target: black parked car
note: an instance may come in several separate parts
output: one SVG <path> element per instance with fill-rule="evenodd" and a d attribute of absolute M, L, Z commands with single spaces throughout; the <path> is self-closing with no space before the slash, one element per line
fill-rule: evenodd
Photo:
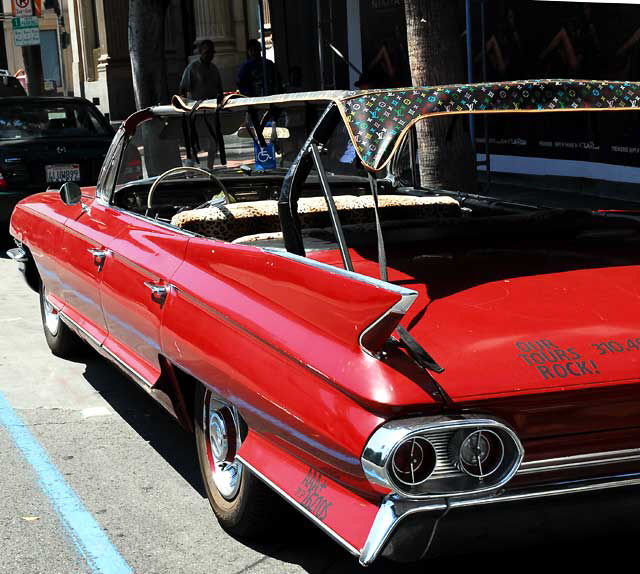
<path fill-rule="evenodd" d="M 14 206 L 22 198 L 68 181 L 74 181 L 83 186 L 95 185 L 105 155 L 113 137 L 114 132 L 107 120 L 92 103 L 80 98 L 54 97 L 0 97 L 0 225 L 9 220 Z"/>
<path fill-rule="evenodd" d="M 19 96 L 26 96 L 27 94 L 24 88 L 18 79 L 12 76 L 2 75 L 0 78 L 0 97 Z"/>

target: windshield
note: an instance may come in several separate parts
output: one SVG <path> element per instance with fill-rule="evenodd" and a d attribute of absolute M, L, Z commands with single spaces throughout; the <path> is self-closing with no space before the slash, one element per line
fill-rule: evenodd
<path fill-rule="evenodd" d="M 281 179 L 291 166 L 326 107 L 326 102 L 293 102 L 279 105 L 270 112 L 275 114 L 275 120 L 264 117 L 270 110 L 265 107 L 253 107 L 253 116 L 266 125 L 262 132 L 266 148 L 262 146 L 253 127 L 253 120 L 246 108 L 224 110 L 219 117 L 224 146 L 220 146 L 217 138 L 215 113 L 211 111 L 198 111 L 192 121 L 182 115 L 155 116 L 140 124 L 127 144 L 123 161 L 120 166 L 115 189 L 134 182 L 156 177 L 170 169 L 182 166 L 197 166 L 225 176 L 240 175 L 278 175 Z M 356 152 L 345 124 L 340 121 L 322 149 L 323 164 L 329 176 L 366 178 L 366 172 Z M 377 173 L 376 177 L 383 177 L 385 173 Z"/>
<path fill-rule="evenodd" d="M 115 189 L 133 181 L 155 177 L 172 168 L 183 166 L 196 166 L 225 174 L 284 174 L 288 170 L 307 138 L 310 130 L 316 123 L 323 106 L 299 105 L 281 106 L 270 111 L 267 107 L 254 108 L 251 114 L 245 109 L 223 110 L 217 119 L 214 111 L 198 111 L 193 118 L 183 115 L 155 116 L 140 124 L 129 141 L 125 153 L 125 161 L 121 164 Z M 255 121 L 264 125 L 261 142 L 253 126 Z M 217 121 L 223 141 L 220 146 Z"/>
<path fill-rule="evenodd" d="M 106 123 L 91 106 L 76 102 L 62 102 L 56 101 L 48 102 L 40 101 L 29 101 L 4 103 L 0 101 L 0 140 L 7 140 L 57 138 L 78 138 L 111 137 L 111 131 Z"/>
<path fill-rule="evenodd" d="M 640 209 L 640 146 L 637 142 L 637 128 L 640 121 L 640 113 L 634 109 L 615 113 L 603 113 L 583 111 L 574 113 L 496 114 L 473 115 L 473 126 L 475 134 L 476 182 L 475 195 L 507 202 L 540 207 L 592 209 L 597 210 Z M 411 137 L 416 143 L 418 138 L 415 126 L 405 137 L 392 164 L 392 171 L 399 186 L 420 188 L 419 174 L 421 162 L 426 163 L 417 143 L 411 144 Z M 436 131 L 441 128 L 445 134 L 453 119 L 457 117 L 465 122 L 465 136 L 470 138 L 469 122 L 470 116 L 441 116 L 420 120 L 431 124 Z M 416 170 L 411 169 L 411 148 L 414 152 Z"/>

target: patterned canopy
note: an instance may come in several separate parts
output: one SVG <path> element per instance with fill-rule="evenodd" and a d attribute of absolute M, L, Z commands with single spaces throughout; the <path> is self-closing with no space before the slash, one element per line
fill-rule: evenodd
<path fill-rule="evenodd" d="M 581 80 L 528 80 L 509 82 L 357 91 L 334 91 L 276 95 L 259 98 L 233 98 L 224 103 L 225 108 L 253 105 L 266 105 L 298 101 L 332 101 L 336 103 L 344 119 L 356 150 L 363 164 L 372 171 L 379 171 L 387 165 L 411 126 L 419 120 L 433 116 L 447 114 L 507 113 L 531 113 L 569 111 L 618 111 L 640 107 L 640 83 Z M 192 109 L 194 103 L 174 97 L 174 107 L 184 110 Z M 215 101 L 205 101 L 200 107 L 215 108 Z"/>

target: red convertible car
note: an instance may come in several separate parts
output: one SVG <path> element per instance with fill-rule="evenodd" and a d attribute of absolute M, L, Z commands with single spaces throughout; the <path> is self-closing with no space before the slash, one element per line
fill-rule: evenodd
<path fill-rule="evenodd" d="M 505 140 L 518 121 L 530 121 L 530 130 L 589 116 L 588 130 L 626 116 L 604 112 L 635 110 L 640 99 L 639 83 L 539 80 L 518 82 L 351 92 L 326 92 L 199 102 L 174 100 L 174 105 L 139 111 L 123 124 L 109 151 L 96 188 L 79 188 L 74 182 L 20 201 L 10 223 L 17 247 L 10 251 L 32 289 L 39 290 L 45 337 L 53 353 L 65 357 L 77 351 L 81 339 L 117 365 L 195 434 L 204 484 L 217 519 L 233 536 L 257 536 L 268 528 L 283 498 L 367 565 L 382 555 L 401 560 L 419 559 L 441 542 L 449 521 L 473 508 L 522 510 L 521 500 L 545 500 L 640 484 L 640 322 L 634 311 L 640 298 L 638 200 L 627 193 L 590 193 L 553 188 L 557 178 L 526 176 L 530 189 L 498 176 L 474 192 L 420 187 L 419 122 L 452 122 L 460 114 L 513 115 L 499 125 Z"/>

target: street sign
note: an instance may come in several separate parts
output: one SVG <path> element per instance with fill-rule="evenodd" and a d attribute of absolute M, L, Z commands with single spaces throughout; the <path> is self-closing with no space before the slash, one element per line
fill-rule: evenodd
<path fill-rule="evenodd" d="M 32 0 L 12 0 L 13 15 L 17 17 L 30 17 L 34 15 L 33 6 Z"/>
<path fill-rule="evenodd" d="M 12 25 L 14 36 L 14 41 L 16 46 L 32 46 L 40 44 L 40 33 L 39 29 L 38 18 L 34 17 L 21 17 L 12 19 Z M 20 0 L 16 0 L 17 3 Z"/>

